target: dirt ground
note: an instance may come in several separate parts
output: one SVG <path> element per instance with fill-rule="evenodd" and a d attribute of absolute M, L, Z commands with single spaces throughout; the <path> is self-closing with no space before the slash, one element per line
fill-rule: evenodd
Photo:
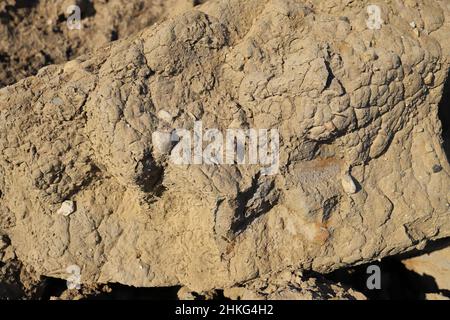
<path fill-rule="evenodd" d="M 47 65 L 61 63 L 90 52 L 112 41 L 126 37 L 155 23 L 165 17 L 187 9 L 201 3 L 201 1 L 189 0 L 98 0 L 94 1 L 84 0 L 1 0 L 0 5 L 0 87 L 12 84 L 28 76 L 36 74 L 38 70 Z M 68 28 L 67 22 L 73 12 L 67 13 L 67 9 L 75 2 L 81 9 L 81 30 Z"/>
<path fill-rule="evenodd" d="M 205 1 L 196 0 L 1 0 L 0 5 L 0 88 L 17 82 L 24 78 L 34 75 L 42 68 L 51 64 L 59 64 L 85 54 L 89 54 L 113 41 L 129 36 L 170 16 L 191 8 Z M 65 282 L 48 279 L 35 278 L 32 270 L 28 270 L 16 259 L 13 249 L 9 244 L 9 240 L 0 232 L 0 299 L 48 299 L 56 295 L 66 299 L 107 295 L 110 291 L 109 287 L 84 288 L 82 293 L 65 291 Z M 77 4 L 81 10 L 81 29 L 70 29 L 67 22 L 74 12 L 68 11 L 69 5 Z"/>

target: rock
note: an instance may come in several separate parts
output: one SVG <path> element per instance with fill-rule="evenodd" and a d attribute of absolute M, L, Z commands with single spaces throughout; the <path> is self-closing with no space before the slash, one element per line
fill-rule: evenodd
<path fill-rule="evenodd" d="M 73 213 L 74 211 L 75 213 L 75 205 L 73 201 L 64 201 L 61 206 L 59 210 L 58 209 L 57 214 L 62 215 L 67 217 Z"/>
<path fill-rule="evenodd" d="M 441 144 L 438 106 L 449 71 L 448 23 L 449 9 L 438 3 L 420 1 L 420 6 L 405 8 L 407 1 L 384 3 L 383 28 L 375 30 L 366 29 L 366 1 L 353 2 L 351 6 L 331 0 L 212 0 L 193 11 L 189 11 L 63 65 L 53 65 L 40 70 L 38 74 L 0 90 L 0 191 L 0 226 L 11 239 L 19 259 L 42 276 L 75 264 L 81 266 L 83 284 L 115 282 L 138 287 L 186 286 L 197 293 L 228 288 L 286 270 L 311 270 L 323 273 L 409 251 L 424 241 L 450 237 L 450 223 L 446 193 L 450 184 L 450 168 Z M 181 129 L 187 135 L 173 149 L 187 151 L 189 163 L 179 164 L 157 154 L 157 142 L 153 145 L 153 133 Z M 244 157 L 223 157 L 225 163 L 205 164 L 204 155 L 227 150 L 248 145 L 238 140 L 239 133 L 258 138 Z M 67 199 L 71 199 L 80 213 L 67 218 L 53 213 Z M 415 35 L 407 25 L 413 18 L 420 27 L 424 18 L 430 32 Z M 226 129 L 237 124 L 247 132 L 238 132 L 226 149 Z M 289 288 L 273 284 L 273 297 L 290 296 Z M 163 109 L 175 116 L 170 123 L 157 117 Z M 443 167 L 439 175 L 429 172 L 437 162 Z M 56 108 L 52 102 L 56 95 L 65 103 Z M 423 80 L 431 73 L 435 79 L 429 87 Z M 340 174 L 351 167 L 351 177 Z M 355 193 L 356 180 L 362 191 Z M 427 8 L 440 14 L 427 14 Z"/>
<path fill-rule="evenodd" d="M 426 300 L 442 300 L 442 301 L 446 300 L 450 300 L 450 298 L 448 298 L 442 295 L 433 293 L 428 293 L 430 294 L 426 294 Z"/>
<path fill-rule="evenodd" d="M 433 84 L 434 80 L 434 75 L 433 73 L 429 73 L 424 79 L 424 83 L 427 85 L 429 85 L 429 86 Z"/>
<path fill-rule="evenodd" d="M 16 259 L 16 254 L 14 248 L 11 246 L 7 246 L 3 251 L 3 255 L 1 260 L 5 262 L 11 261 Z"/>
<path fill-rule="evenodd" d="M 324 279 L 304 276 L 296 272 L 289 272 L 285 271 L 284 275 L 276 274 L 247 283 L 243 286 L 224 289 L 225 297 L 235 300 L 366 300 L 366 297 L 361 293 Z M 288 277 L 285 276 L 288 272 Z"/>
<path fill-rule="evenodd" d="M 343 174 L 341 182 L 344 190 L 347 194 L 355 194 L 357 191 L 357 187 L 352 177 L 349 173 L 344 173 L 346 174 Z"/>
<path fill-rule="evenodd" d="M 415 257 L 409 259 L 403 260 L 403 263 L 407 269 L 417 273 L 424 276 L 432 277 L 436 284 L 438 288 L 442 291 L 450 291 L 450 247 L 445 248 Z"/>
<path fill-rule="evenodd" d="M 177 294 L 178 298 L 181 300 L 196 300 L 195 294 L 190 290 L 186 287 L 181 287 L 183 288 L 180 288 Z"/>
<path fill-rule="evenodd" d="M 164 110 L 160 110 L 157 115 L 159 119 L 163 120 L 169 123 L 171 123 L 173 119 L 173 116 L 168 112 Z"/>

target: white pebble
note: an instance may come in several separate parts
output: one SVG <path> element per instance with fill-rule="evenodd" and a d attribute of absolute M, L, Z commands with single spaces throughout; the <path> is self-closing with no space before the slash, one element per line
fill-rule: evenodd
<path fill-rule="evenodd" d="M 173 119 L 173 116 L 168 112 L 164 110 L 160 110 L 157 115 L 159 119 L 163 120 L 169 123 L 171 123 Z"/>
<path fill-rule="evenodd" d="M 75 205 L 73 201 L 67 200 L 68 201 L 64 201 L 61 206 L 57 213 L 66 217 L 70 215 L 74 212 L 75 212 Z"/>
<path fill-rule="evenodd" d="M 347 172 L 348 173 L 344 173 L 342 177 L 342 181 L 341 181 L 344 191 L 348 194 L 355 194 L 357 190 L 357 187 L 351 175 Z"/>

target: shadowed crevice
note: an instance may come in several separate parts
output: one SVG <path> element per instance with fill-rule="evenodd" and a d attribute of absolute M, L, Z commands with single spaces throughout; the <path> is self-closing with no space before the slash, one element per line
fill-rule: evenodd
<path fill-rule="evenodd" d="M 439 105 L 439 110 L 438 112 L 440 121 L 442 122 L 442 130 L 443 145 L 448 161 L 450 161 L 450 72 L 444 86 L 443 95 L 441 101 Z"/>

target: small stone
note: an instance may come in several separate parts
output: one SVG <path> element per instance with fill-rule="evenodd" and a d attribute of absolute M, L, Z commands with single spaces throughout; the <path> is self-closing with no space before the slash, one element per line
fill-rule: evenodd
<path fill-rule="evenodd" d="M 441 167 L 443 166 L 438 165 L 434 165 L 432 169 L 433 171 L 433 173 L 437 173 L 441 172 L 443 168 Z"/>
<path fill-rule="evenodd" d="M 195 295 L 189 288 L 185 287 L 181 287 L 178 292 L 177 295 L 180 300 L 191 300 L 191 301 L 196 299 Z"/>
<path fill-rule="evenodd" d="M 75 205 L 73 201 L 67 200 L 68 201 L 64 201 L 61 206 L 57 213 L 66 217 L 70 215 L 74 212 L 75 212 Z"/>
<path fill-rule="evenodd" d="M 424 79 L 424 83 L 427 85 L 432 85 L 434 82 L 434 78 L 435 80 L 434 74 L 430 72 Z"/>
<path fill-rule="evenodd" d="M 343 174 L 341 182 L 344 190 L 347 194 L 355 194 L 357 191 L 357 187 L 350 173 L 347 172 Z"/>
<path fill-rule="evenodd" d="M 427 300 L 439 300 L 446 301 L 450 300 L 450 298 L 447 297 L 438 293 L 426 293 L 425 298 Z"/>
<path fill-rule="evenodd" d="M 425 249 L 425 248 L 428 243 L 428 241 L 426 240 L 424 240 L 420 242 L 416 245 L 416 249 L 420 251 Z"/>
<path fill-rule="evenodd" d="M 173 116 L 168 112 L 164 110 L 160 110 L 157 115 L 159 119 L 160 119 L 169 123 L 171 123 L 173 119 Z"/>

